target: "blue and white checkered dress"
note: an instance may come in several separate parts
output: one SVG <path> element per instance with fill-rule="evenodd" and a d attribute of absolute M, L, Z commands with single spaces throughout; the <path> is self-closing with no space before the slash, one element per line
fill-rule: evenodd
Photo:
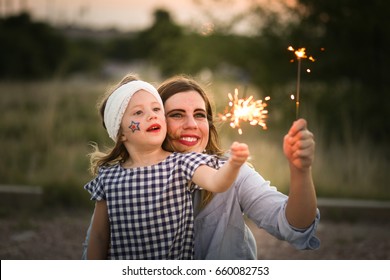
<path fill-rule="evenodd" d="M 92 195 L 92 200 L 107 200 L 111 237 L 109 255 L 109 259 L 193 259 L 193 213 L 191 193 L 197 186 L 193 184 L 188 188 L 188 183 L 191 179 L 197 167 L 204 164 L 214 167 L 219 167 L 218 160 L 213 156 L 196 153 L 183 154 L 179 153 L 173 153 L 165 160 L 155 165 L 128 169 L 123 168 L 119 164 L 111 167 L 101 168 L 97 177 L 84 186 Z"/>

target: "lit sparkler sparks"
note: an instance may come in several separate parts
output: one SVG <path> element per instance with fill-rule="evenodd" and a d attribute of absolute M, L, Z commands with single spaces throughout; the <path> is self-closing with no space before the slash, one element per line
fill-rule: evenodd
<path fill-rule="evenodd" d="M 307 56 L 306 53 L 306 48 L 300 48 L 296 50 L 291 46 L 290 47 L 289 45 L 288 50 L 294 52 L 295 55 L 298 62 L 297 79 L 297 83 L 296 98 L 293 98 L 293 96 L 291 96 L 291 99 L 296 99 L 296 118 L 297 120 L 299 115 L 300 95 L 300 80 L 301 64 L 301 60 L 306 58 L 313 62 L 316 60 L 311 56 Z M 294 62 L 293 58 L 290 62 Z M 307 72 L 310 72 L 310 69 L 308 69 Z"/>
<path fill-rule="evenodd" d="M 247 98 L 238 98 L 238 90 L 236 87 L 235 91 L 234 96 L 230 93 L 228 94 L 229 100 L 230 98 L 229 105 L 225 110 L 226 114 L 219 114 L 219 115 L 223 121 L 229 120 L 231 128 L 237 128 L 240 135 L 242 134 L 242 130 L 240 126 L 241 121 L 249 122 L 250 125 L 257 125 L 261 126 L 264 130 L 267 129 L 266 120 L 268 112 L 265 108 L 267 107 L 267 103 L 262 100 L 256 100 L 251 96 Z M 269 96 L 264 99 L 266 101 L 270 100 Z"/>

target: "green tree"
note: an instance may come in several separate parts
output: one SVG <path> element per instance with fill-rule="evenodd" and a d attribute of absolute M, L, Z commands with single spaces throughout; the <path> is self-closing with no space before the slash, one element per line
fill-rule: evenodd
<path fill-rule="evenodd" d="M 26 12 L 18 15 L 8 17 L 0 20 L 0 78 L 25 78 L 25 79 L 49 77 L 55 75 L 56 71 L 62 63 L 67 51 L 66 40 L 63 35 L 45 23 L 31 21 L 30 17 Z"/>
<path fill-rule="evenodd" d="M 336 116 L 336 120 L 330 116 L 329 126 L 342 122 L 343 117 L 347 116 L 353 121 L 355 137 L 366 131 L 374 141 L 385 143 L 389 141 L 390 124 L 385 121 L 390 97 L 388 93 L 390 88 L 390 80 L 388 68 L 390 61 L 390 55 L 388 49 L 390 42 L 390 22 L 387 18 L 390 11 L 390 1 L 376 0 L 368 2 L 360 0 L 330 0 L 324 1 L 300 0 L 296 11 L 302 20 L 291 36 L 298 42 L 306 42 L 317 49 L 324 47 L 326 51 L 316 66 L 321 74 L 321 80 L 328 84 L 328 93 L 324 95 L 319 109 L 325 114 Z"/>
<path fill-rule="evenodd" d="M 147 57 L 157 63 L 163 73 L 169 75 L 176 71 L 176 66 L 181 62 L 181 57 L 175 53 L 181 40 L 183 37 L 183 31 L 181 27 L 173 22 L 168 11 L 158 9 L 154 12 L 154 24 L 149 28 L 140 32 L 136 38 L 136 50 L 141 57 Z"/>

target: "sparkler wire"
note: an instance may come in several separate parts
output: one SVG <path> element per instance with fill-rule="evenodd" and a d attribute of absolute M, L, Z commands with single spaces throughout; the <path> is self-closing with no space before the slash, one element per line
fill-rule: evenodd
<path fill-rule="evenodd" d="M 298 62 L 297 79 L 297 83 L 296 100 L 296 119 L 298 119 L 299 115 L 300 96 L 300 80 L 301 64 L 301 60 L 298 56 Z"/>

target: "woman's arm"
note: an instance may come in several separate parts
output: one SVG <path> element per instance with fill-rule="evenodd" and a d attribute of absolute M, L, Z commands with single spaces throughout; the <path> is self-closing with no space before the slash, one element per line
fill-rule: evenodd
<path fill-rule="evenodd" d="M 307 124 L 304 119 L 300 119 L 294 122 L 288 133 L 284 138 L 284 142 L 283 146 L 284 152 L 289 162 L 290 172 L 290 184 L 289 197 L 286 208 L 286 217 L 291 226 L 298 228 L 307 228 L 312 224 L 316 216 L 317 202 L 316 194 L 312 176 L 311 168 L 314 158 L 315 144 L 313 135 L 307 128 Z"/>
<path fill-rule="evenodd" d="M 110 231 L 108 213 L 107 204 L 105 200 L 96 201 L 95 205 L 95 209 L 93 218 L 91 231 L 89 241 L 87 253 L 87 259 L 107 259 L 108 252 L 110 240 Z"/>
<path fill-rule="evenodd" d="M 239 172 L 240 168 L 246 161 L 249 156 L 249 150 L 246 144 L 234 142 L 231 147 L 231 155 L 227 162 L 218 170 L 217 170 L 205 165 L 199 166 L 196 170 L 192 179 L 194 183 L 198 185 L 203 188 L 212 192 L 224 192 L 232 185 L 236 178 Z"/>
<path fill-rule="evenodd" d="M 260 175 L 260 174 L 248 166 L 243 165 L 240 170 L 238 177 L 235 182 L 233 187 L 235 188 L 239 205 L 235 204 L 230 207 L 234 207 L 236 212 L 241 211 L 260 228 L 279 239 L 285 240 L 297 249 L 317 249 L 320 243 L 318 239 L 315 235 L 320 216 L 318 215 L 311 226 L 302 230 L 297 231 L 296 228 L 291 226 L 286 217 L 286 204 L 288 200 L 288 196 L 280 192 Z M 216 194 L 214 199 L 226 193 L 220 195 Z"/>

